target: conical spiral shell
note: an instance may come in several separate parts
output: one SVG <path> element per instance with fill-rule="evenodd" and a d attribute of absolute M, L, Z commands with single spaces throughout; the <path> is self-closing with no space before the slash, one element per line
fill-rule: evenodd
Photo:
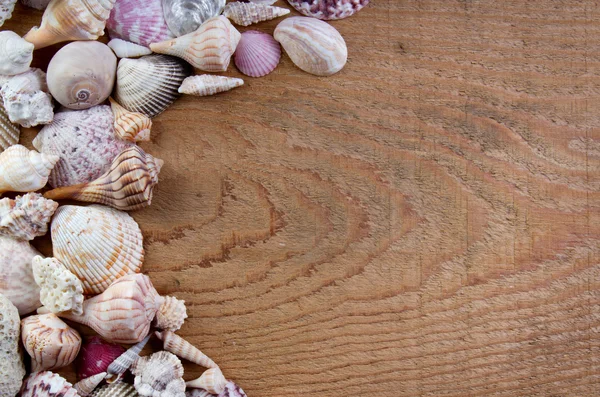
<path fill-rule="evenodd" d="M 215 368 L 219 366 L 211 359 L 197 348 L 178 335 L 171 331 L 157 332 L 155 334 L 163 343 L 163 348 L 168 351 L 182 358 L 206 368 Z"/>
<path fill-rule="evenodd" d="M 144 46 L 148 46 L 152 43 L 168 39 L 174 37 L 169 30 L 164 17 L 161 0 L 117 0 L 113 9 L 107 22 L 107 29 L 111 38 L 118 38 L 132 42 Z"/>
<path fill-rule="evenodd" d="M 154 117 L 162 112 L 180 96 L 178 89 L 184 79 L 190 75 L 190 67 L 182 61 L 175 58 L 162 55 L 149 55 L 138 59 L 121 59 L 118 66 L 115 100 L 129 111 L 142 113 L 150 117 Z"/>
<path fill-rule="evenodd" d="M 150 335 L 148 335 L 140 342 L 130 348 L 118 357 L 108 366 L 107 373 L 107 382 L 112 383 L 120 379 L 123 374 L 130 368 L 132 364 L 140 358 L 140 353 L 150 339 Z"/>
<path fill-rule="evenodd" d="M 108 45 L 113 51 L 118 58 L 136 58 L 141 56 L 148 55 L 152 53 L 148 47 L 142 46 L 138 44 L 126 41 L 121 39 L 116 38 L 109 41 Z"/>
<path fill-rule="evenodd" d="M 161 330 L 176 331 L 180 329 L 187 317 L 187 313 L 184 301 L 171 296 L 162 297 L 162 302 L 156 314 L 156 327 Z"/>
<path fill-rule="evenodd" d="M 136 112 L 131 112 L 123 107 L 111 98 L 109 98 L 115 119 L 114 126 L 116 135 L 121 139 L 132 142 L 145 141 L 150 141 L 150 131 L 152 126 L 152 122 L 150 118 L 144 114 Z"/>
<path fill-rule="evenodd" d="M 20 129 L 18 125 L 14 124 L 10 121 L 3 104 L 0 100 L 0 153 L 5 150 L 9 147 L 18 143 L 20 136 Z"/>
<path fill-rule="evenodd" d="M 18 196 L 14 199 L 6 198 L 0 200 L 0 235 L 5 235 L 18 240 L 32 240 L 36 237 L 46 235 L 48 228 L 48 224 L 52 216 L 58 207 L 58 203 L 51 200 L 44 199 L 40 194 L 34 193 L 29 193 L 22 196 Z"/>
<path fill-rule="evenodd" d="M 114 383 L 105 385 L 95 390 L 91 395 L 93 397 L 139 397 L 139 395 L 135 389 L 133 385 L 123 382 Z"/>
<path fill-rule="evenodd" d="M 22 397 L 79 397 L 77 391 L 72 386 L 72 385 L 59 375 L 48 371 L 32 373 L 29 377 L 24 380 L 19 396 Z"/>
<path fill-rule="evenodd" d="M 186 78 L 179 89 L 179 92 L 184 94 L 200 96 L 207 96 L 212 95 L 230 90 L 234 88 L 242 86 L 245 82 L 241 79 L 222 76 L 218 76 L 205 74 L 206 75 L 193 76 Z"/>
<path fill-rule="evenodd" d="M 43 16 L 41 26 L 32 28 L 24 37 L 24 39 L 34 44 L 36 49 L 46 47 L 56 43 L 67 41 L 86 40 L 95 40 L 104 34 L 105 25 L 116 0 L 52 0 L 48 5 Z"/>
<path fill-rule="evenodd" d="M 71 199 L 102 204 L 124 211 L 138 210 L 150 205 L 153 194 L 153 190 L 158 181 L 158 177 L 163 161 L 145 153 L 139 146 L 133 146 L 120 153 L 113 162 L 109 170 L 103 175 L 90 183 L 55 189 L 45 193 L 45 198 L 58 199 Z"/>
<path fill-rule="evenodd" d="M 44 258 L 40 256 L 33 257 L 32 267 L 34 278 L 40 289 L 40 301 L 46 308 L 54 313 L 69 310 L 76 314 L 82 314 L 83 294 L 83 289 L 81 281 L 67 269 L 64 265 L 54 258 Z"/>
<path fill-rule="evenodd" d="M 186 385 L 183 379 L 184 369 L 179 359 L 174 355 L 168 352 L 160 351 L 148 357 L 142 357 L 133 364 L 130 371 L 135 375 L 134 385 L 139 394 L 146 396 L 156 396 L 185 397 L 185 391 Z"/>
<path fill-rule="evenodd" d="M 15 75 L 27 71 L 29 68 L 33 58 L 33 52 L 34 46 L 12 31 L 2 31 L 0 34 L 0 74 L 7 75 Z"/>
<path fill-rule="evenodd" d="M 89 396 L 104 379 L 106 372 L 101 373 L 97 374 L 84 379 L 78 382 L 73 386 L 81 397 L 85 397 Z"/>
<path fill-rule="evenodd" d="M 127 213 L 99 205 L 92 205 L 87 207 L 69 206 L 61 206 L 56 212 L 52 221 L 51 229 L 54 257 L 61 262 L 82 281 L 85 294 L 100 294 L 114 281 L 126 275 L 139 272 L 143 262 L 144 254 L 142 242 L 142 235 L 138 225 Z"/>
<path fill-rule="evenodd" d="M 272 72 L 278 66 L 281 56 L 281 45 L 269 34 L 257 31 L 247 31 L 243 33 L 239 44 L 234 55 L 234 62 L 239 71 L 244 74 L 251 77 L 262 77 Z"/>
<path fill-rule="evenodd" d="M 231 57 L 235 51 L 241 36 L 239 32 L 232 25 L 227 18 L 220 16 L 208 20 L 201 25 L 196 31 L 172 40 L 151 44 L 150 47 L 154 52 L 176 56 L 185 60 L 195 67 L 204 71 L 213 72 L 219 72 L 226 71 L 229 65 Z"/>
<path fill-rule="evenodd" d="M 0 0 L 0 27 L 2 26 L 5 21 L 11 18 L 14 7 L 16 3 L 16 0 Z"/>
<path fill-rule="evenodd" d="M 192 388 L 200 388 L 208 391 L 214 394 L 218 394 L 222 393 L 225 389 L 227 382 L 220 368 L 216 367 L 217 368 L 211 368 L 207 370 L 198 378 L 192 381 L 186 382 L 187 387 Z"/>
<path fill-rule="evenodd" d="M 259 22 L 271 20 L 291 13 L 288 9 L 261 4 L 236 2 L 230 2 L 225 7 L 223 15 L 231 20 L 236 24 L 242 26 L 248 26 Z"/>
<path fill-rule="evenodd" d="M 40 307 L 40 290 L 34 279 L 31 264 L 34 257 L 41 254 L 26 241 L 20 241 L 4 236 L 0 236 L 0 293 L 10 300 L 18 309 L 21 316 L 29 313 Z"/>
<path fill-rule="evenodd" d="M 0 193 L 9 191 L 20 192 L 30 192 L 38 190 L 45 186 L 48 181 L 49 176 L 54 166 L 59 160 L 58 156 L 31 151 L 21 145 L 13 145 L 0 154 Z"/>

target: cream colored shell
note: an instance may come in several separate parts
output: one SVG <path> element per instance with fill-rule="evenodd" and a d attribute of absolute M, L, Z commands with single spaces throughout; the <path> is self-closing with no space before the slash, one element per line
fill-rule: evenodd
<path fill-rule="evenodd" d="M 4 107 L 3 101 L 0 99 L 0 153 L 9 147 L 18 143 L 20 136 L 20 130 L 19 126 L 11 122 L 7 113 Z M 3 85 L 0 81 L 0 87 Z"/>
<path fill-rule="evenodd" d="M 262 4 L 254 3 L 230 2 L 225 7 L 223 15 L 231 20 L 236 24 L 242 26 L 248 26 L 259 22 L 271 20 L 291 13 L 288 9 Z"/>
<path fill-rule="evenodd" d="M 115 133 L 119 138 L 130 142 L 149 141 L 152 124 L 151 118 L 142 113 L 129 111 L 111 98 L 109 98 L 115 119 L 114 125 Z"/>
<path fill-rule="evenodd" d="M 46 308 L 54 313 L 71 310 L 74 314 L 82 314 L 83 294 L 83 289 L 81 281 L 74 275 L 55 258 L 44 258 L 40 256 L 33 257 L 32 267 L 34 278 L 40 289 L 40 301 Z"/>
<path fill-rule="evenodd" d="M 40 307 L 40 290 L 34 279 L 31 264 L 34 257 L 41 254 L 26 241 L 20 241 L 4 236 L 0 236 L 0 292 L 16 306 L 21 316 L 30 313 Z"/>
<path fill-rule="evenodd" d="M 19 345 L 20 325 L 20 320 L 18 311 L 8 298 L 0 293 L 0 397 L 14 397 L 21 387 L 22 380 L 26 373 L 21 350 Z"/>
<path fill-rule="evenodd" d="M 187 313 L 184 301 L 171 296 L 165 296 L 156 314 L 156 327 L 161 330 L 176 331 L 180 329 L 187 317 Z"/>
<path fill-rule="evenodd" d="M 34 193 L 29 193 L 22 196 L 18 196 L 14 199 L 6 198 L 0 200 L 0 235 L 5 235 L 18 240 L 32 240 L 36 237 L 45 235 L 48 230 L 48 225 L 59 204 L 51 200 L 44 199 L 40 194 Z"/>
<path fill-rule="evenodd" d="M 242 86 L 245 82 L 241 79 L 223 76 L 210 75 L 206 74 L 204 75 L 192 76 L 185 79 L 179 89 L 179 92 L 184 94 L 200 96 L 207 96 L 212 95 L 230 90 L 234 88 Z"/>
<path fill-rule="evenodd" d="M 207 370 L 198 378 L 192 381 L 186 382 L 187 387 L 192 388 L 201 388 L 206 390 L 214 394 L 218 394 L 222 393 L 225 389 L 227 382 L 220 368 L 216 367 L 217 368 L 211 368 Z"/>
<path fill-rule="evenodd" d="M 21 145 L 15 145 L 0 153 L 0 194 L 8 191 L 19 192 L 30 192 L 38 190 L 45 186 L 51 171 L 58 160 L 58 156 L 42 154 L 35 151 L 31 151 Z"/>
<path fill-rule="evenodd" d="M 96 374 L 81 380 L 72 386 L 77 391 L 80 397 L 85 397 L 89 396 L 104 379 L 106 372 L 101 372 L 103 373 Z"/>
<path fill-rule="evenodd" d="M 209 368 L 215 368 L 219 366 L 211 359 L 197 348 L 178 335 L 171 331 L 157 332 L 155 334 L 163 343 L 163 348 L 179 357 L 204 367 Z"/>
<path fill-rule="evenodd" d="M 131 372 L 135 375 L 134 386 L 140 395 L 145 396 L 170 397 L 185 397 L 185 393 L 186 385 L 183 379 L 184 369 L 179 359 L 174 355 L 168 352 L 160 351 L 148 357 L 142 357 L 135 362 L 131 368 Z"/>
<path fill-rule="evenodd" d="M 11 31 L 0 31 L 0 74 L 7 75 L 14 75 L 26 72 L 29 68 L 33 58 L 34 45 L 23 39 L 17 34 Z"/>
<path fill-rule="evenodd" d="M 116 38 L 109 41 L 108 45 L 113 51 L 117 57 L 122 58 L 136 58 L 142 56 L 151 54 L 152 52 L 150 49 L 141 45 Z"/>
<path fill-rule="evenodd" d="M 59 375 L 49 371 L 31 373 L 24 381 L 20 393 L 19 397 L 79 397 L 77 391 L 72 386 L 72 385 Z"/>

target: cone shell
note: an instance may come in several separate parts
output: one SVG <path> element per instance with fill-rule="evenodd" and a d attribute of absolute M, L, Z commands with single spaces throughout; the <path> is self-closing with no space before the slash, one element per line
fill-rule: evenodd
<path fill-rule="evenodd" d="M 219 72 L 226 71 L 232 56 L 237 46 L 241 36 L 239 32 L 233 27 L 227 18 L 220 16 L 208 20 L 199 27 L 196 31 L 172 40 L 162 42 L 153 44 L 150 47 L 154 52 L 176 56 L 185 60 L 195 67 L 204 71 L 213 72 Z"/>
<path fill-rule="evenodd" d="M 46 74 L 38 68 L 30 68 L 27 72 L 14 76 L 9 76 L 2 85 L 0 92 L 0 96 L 3 100 L 3 104 L 5 111 L 11 122 L 19 124 L 24 127 L 28 128 L 41 124 L 47 124 L 51 122 L 54 116 L 52 99 L 48 92 L 48 88 L 46 82 Z"/>
<path fill-rule="evenodd" d="M 162 395 L 176 397 L 185 397 L 185 393 L 186 385 L 183 379 L 184 369 L 179 359 L 174 355 L 164 351 L 160 351 L 148 357 L 142 357 L 135 362 L 131 368 L 131 372 L 135 375 L 134 386 L 139 394 L 146 396 L 158 396 Z"/>
<path fill-rule="evenodd" d="M 0 193 L 9 191 L 20 192 L 30 192 L 38 190 L 45 186 L 51 171 L 58 161 L 59 157 L 49 154 L 41 154 L 35 151 L 31 151 L 21 145 L 13 145 L 0 154 Z"/>
<path fill-rule="evenodd" d="M 34 278 L 40 289 L 40 301 L 46 308 L 54 313 L 69 310 L 76 314 L 82 314 L 83 292 L 82 282 L 59 262 L 54 258 L 44 258 L 40 256 L 33 257 L 32 266 Z"/>
<path fill-rule="evenodd" d="M 248 26 L 259 22 L 271 20 L 291 13 L 288 9 L 276 7 L 268 5 L 252 3 L 234 2 L 230 2 L 225 7 L 223 15 L 230 19 L 236 24 L 242 26 Z"/>
<path fill-rule="evenodd" d="M 79 397 L 77 391 L 72 386 L 72 385 L 59 375 L 48 371 L 38 372 L 33 373 L 24 381 L 19 394 L 20 397 Z"/>
<path fill-rule="evenodd" d="M 108 45 L 113 51 L 117 57 L 122 58 L 136 58 L 141 56 L 148 55 L 152 53 L 148 47 L 142 46 L 138 44 L 126 41 L 121 39 L 116 38 L 109 41 Z"/>
<path fill-rule="evenodd" d="M 152 126 L 152 122 L 150 118 L 144 114 L 136 112 L 131 112 L 123 107 L 111 98 L 109 98 L 115 119 L 114 125 L 115 133 L 120 139 L 132 142 L 145 141 L 150 141 L 150 131 Z"/>
<path fill-rule="evenodd" d="M 121 382 L 116 383 L 107 384 L 95 390 L 91 395 L 93 397 L 139 397 L 139 395 L 135 389 L 134 386 L 127 383 Z"/>
<path fill-rule="evenodd" d="M 103 381 L 106 374 L 105 371 L 101 373 L 97 374 L 82 380 L 77 383 L 73 386 L 81 397 L 85 397 L 89 396 L 98 385 Z"/>
<path fill-rule="evenodd" d="M 24 39 L 34 44 L 36 49 L 46 47 L 56 43 L 67 41 L 86 40 L 95 40 L 104 34 L 105 23 L 114 5 L 115 0 L 52 0 L 48 5 L 43 16 L 41 26 L 32 28 L 24 37 Z"/>
<path fill-rule="evenodd" d="M 48 228 L 48 224 L 52 216 L 58 207 L 58 203 L 51 200 L 44 199 L 40 194 L 34 193 L 29 193 L 22 196 L 18 196 L 14 199 L 6 198 L 0 200 L 0 235 L 5 235 L 18 240 L 24 240 L 28 241 L 32 240 L 36 237 L 46 235 Z"/>
<path fill-rule="evenodd" d="M 309 73 L 320 76 L 327 76 L 337 73 L 345 66 L 347 59 L 347 48 L 344 40 L 337 30 L 327 23 L 313 18 L 303 17 L 293 17 L 285 19 L 275 28 L 274 37 L 283 47 L 296 66 Z"/>
<path fill-rule="evenodd" d="M 206 390 L 211 393 L 216 394 L 222 393 L 225 389 L 227 382 L 220 369 L 218 368 L 211 368 L 207 370 L 202 374 L 200 378 L 187 382 L 186 383 L 187 387 L 194 388 L 200 388 Z"/>
<path fill-rule="evenodd" d="M 14 7 L 16 3 L 16 0 L 0 0 L 0 28 L 4 23 L 5 21 L 11 18 Z"/>
<path fill-rule="evenodd" d="M 218 76 L 205 74 L 206 75 L 193 76 L 186 78 L 179 89 L 179 92 L 184 94 L 200 96 L 207 96 L 212 95 L 230 90 L 234 88 L 242 86 L 245 82 L 241 79 L 222 76 Z"/>
<path fill-rule="evenodd" d="M 225 6 L 226 0 L 162 0 L 165 19 L 172 33 L 177 37 L 190 33 L 198 29 L 201 24 L 210 18 L 215 17 L 221 14 Z"/>
<path fill-rule="evenodd" d="M 308 17 L 311 17 L 323 20 L 333 20 L 342 19 L 350 16 L 359 11 L 364 7 L 369 4 L 370 0 L 288 0 L 289 3 L 298 11 Z"/>
<path fill-rule="evenodd" d="M 107 22 L 107 29 L 111 38 L 118 38 L 148 47 L 151 43 L 162 41 L 173 37 L 168 27 L 164 18 L 161 0 L 117 0 L 113 9 Z"/>
<path fill-rule="evenodd" d="M 132 364 L 140 358 L 140 354 L 150 338 L 150 335 L 148 335 L 140 342 L 133 346 L 127 350 L 113 361 L 108 367 L 107 372 L 107 380 L 110 384 L 116 381 L 132 366 Z"/>
<path fill-rule="evenodd" d="M 157 332 L 155 334 L 163 343 L 163 348 L 168 351 L 182 358 L 206 368 L 215 368 L 219 366 L 211 359 L 197 348 L 178 335 L 171 331 Z"/>
<path fill-rule="evenodd" d="M 186 311 L 185 302 L 169 295 L 164 297 L 161 297 L 162 299 L 159 309 L 156 314 L 156 328 L 163 330 L 175 331 L 179 330 L 188 316 Z"/>
<path fill-rule="evenodd" d="M 10 121 L 3 104 L 0 100 L 0 153 L 9 147 L 18 143 L 20 135 L 20 129 L 18 125 L 14 124 Z"/>
<path fill-rule="evenodd" d="M 77 367 L 79 378 L 84 379 L 97 374 L 106 372 L 109 365 L 122 354 L 127 350 L 120 345 L 108 342 L 97 336 L 93 336 L 84 343 L 79 354 Z"/>
<path fill-rule="evenodd" d="M 281 56 L 281 48 L 279 44 L 271 35 L 256 31 L 247 31 L 242 34 L 241 39 L 234 55 L 235 64 L 239 71 L 244 74 L 251 77 L 262 77 L 272 72 L 278 66 Z"/>
<path fill-rule="evenodd" d="M 0 236 L 0 293 L 10 300 L 18 309 L 21 316 L 30 313 L 40 307 L 40 290 L 34 279 L 31 264 L 34 257 L 40 254 L 27 241 L 20 241 L 4 236 Z"/>
<path fill-rule="evenodd" d="M 34 46 L 12 31 L 2 31 L 0 34 L 0 74 L 7 75 L 15 75 L 27 71 L 29 68 L 33 58 L 33 52 Z"/>

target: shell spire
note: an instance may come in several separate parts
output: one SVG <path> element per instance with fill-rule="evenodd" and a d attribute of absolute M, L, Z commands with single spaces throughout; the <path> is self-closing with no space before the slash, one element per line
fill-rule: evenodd
<path fill-rule="evenodd" d="M 226 5 L 223 15 L 231 20 L 236 24 L 242 26 L 248 26 L 259 22 L 271 20 L 291 13 L 288 9 L 263 4 L 236 2 L 231 2 Z"/>
<path fill-rule="evenodd" d="M 0 193 L 9 191 L 22 192 L 30 192 L 38 190 L 45 186 L 48 181 L 50 173 L 60 158 L 54 155 L 49 155 L 29 150 L 21 145 L 13 145 L 0 154 Z"/>
<path fill-rule="evenodd" d="M 150 141 L 150 131 L 152 126 L 152 122 L 150 118 L 144 114 L 137 112 L 131 112 L 122 106 L 112 98 L 109 99 L 115 119 L 114 126 L 116 135 L 121 139 L 132 142 L 145 141 Z"/>
<path fill-rule="evenodd" d="M 77 391 L 72 386 L 72 385 L 59 375 L 49 371 L 42 372 L 35 372 L 29 375 L 23 382 L 19 395 L 21 397 L 79 397 Z"/>
<path fill-rule="evenodd" d="M 207 370 L 198 378 L 192 381 L 186 382 L 186 386 L 190 388 L 200 388 L 208 391 L 214 394 L 218 394 L 222 393 L 225 389 L 227 382 L 221 370 L 217 367 L 218 368 L 211 368 Z"/>
<path fill-rule="evenodd" d="M 121 355 L 116 359 L 108 366 L 106 380 L 107 378 L 107 382 L 112 383 L 120 379 L 123 374 L 127 371 L 136 360 L 140 358 L 140 353 L 143 349 L 149 340 L 152 335 L 147 335 L 143 340 L 130 348 Z"/>
<path fill-rule="evenodd" d="M 185 302 L 176 298 L 171 296 L 160 297 L 162 301 L 156 314 L 156 327 L 162 330 L 173 331 L 179 330 L 188 316 L 186 311 Z"/>
<path fill-rule="evenodd" d="M 207 96 L 212 95 L 230 90 L 234 88 L 242 86 L 244 82 L 242 79 L 223 76 L 219 76 L 204 74 L 206 75 L 193 76 L 186 78 L 179 89 L 179 92 L 184 94 L 200 96 Z"/>
<path fill-rule="evenodd" d="M 103 372 L 98 374 L 91 376 L 80 381 L 73 385 L 74 389 L 78 392 L 79 396 L 84 397 L 89 396 L 104 379 L 107 373 Z"/>
<path fill-rule="evenodd" d="M 182 358 L 206 368 L 217 368 L 218 366 L 215 362 L 197 348 L 178 335 L 171 331 L 166 331 L 160 332 L 156 331 L 155 334 L 163 343 L 163 348 L 168 351 Z"/>
<path fill-rule="evenodd" d="M 0 200 L 0 235 L 6 235 L 19 240 L 32 240 L 36 237 L 45 235 L 48 230 L 48 225 L 54 213 L 58 207 L 58 203 L 51 200 L 44 199 L 40 194 L 34 193 L 29 193 L 22 196 L 18 196 L 14 199 L 6 198 Z"/>
<path fill-rule="evenodd" d="M 30 43 L 23 39 L 17 34 L 11 31 L 2 31 L 0 34 L 0 74 L 7 75 L 14 75 L 22 73 L 28 70 L 32 61 L 34 46 Z"/>

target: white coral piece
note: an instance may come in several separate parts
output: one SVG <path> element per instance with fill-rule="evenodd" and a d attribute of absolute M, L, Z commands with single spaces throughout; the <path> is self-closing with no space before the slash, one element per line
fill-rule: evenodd
<path fill-rule="evenodd" d="M 19 240 L 32 240 L 36 237 L 45 235 L 48 230 L 48 225 L 59 204 L 51 200 L 45 199 L 42 195 L 35 193 L 29 193 L 22 196 L 17 196 L 14 200 L 6 198 L 0 200 L 0 235 L 6 235 Z"/>
<path fill-rule="evenodd" d="M 0 90 L 0 94 L 3 97 L 5 110 L 12 122 L 28 128 L 41 124 L 49 124 L 53 119 L 54 115 L 52 102 L 46 82 L 46 74 L 38 68 L 31 68 L 26 72 L 12 77 L 5 82 Z"/>
<path fill-rule="evenodd" d="M 17 0 L 0 0 L 0 28 L 4 23 L 5 21 L 11 18 L 13 10 Z"/>
<path fill-rule="evenodd" d="M 160 351 L 148 357 L 142 357 L 137 360 L 131 368 L 131 372 L 135 375 L 134 385 L 137 391 L 141 396 L 152 397 L 186 397 L 185 391 L 186 385 L 182 377 L 184 372 L 183 367 L 179 359 L 174 355 L 168 352 Z"/>
<path fill-rule="evenodd" d="M 0 397 L 14 397 L 21 386 L 22 379 L 25 375 L 25 369 L 19 345 L 20 321 L 18 310 L 4 295 L 0 294 Z"/>
<path fill-rule="evenodd" d="M 40 300 L 47 309 L 55 313 L 69 310 L 75 314 L 79 315 L 83 314 L 83 287 L 81 281 L 74 275 L 62 264 L 55 258 L 44 258 L 40 256 L 35 256 L 32 263 L 34 279 L 41 289 L 40 296 Z"/>

